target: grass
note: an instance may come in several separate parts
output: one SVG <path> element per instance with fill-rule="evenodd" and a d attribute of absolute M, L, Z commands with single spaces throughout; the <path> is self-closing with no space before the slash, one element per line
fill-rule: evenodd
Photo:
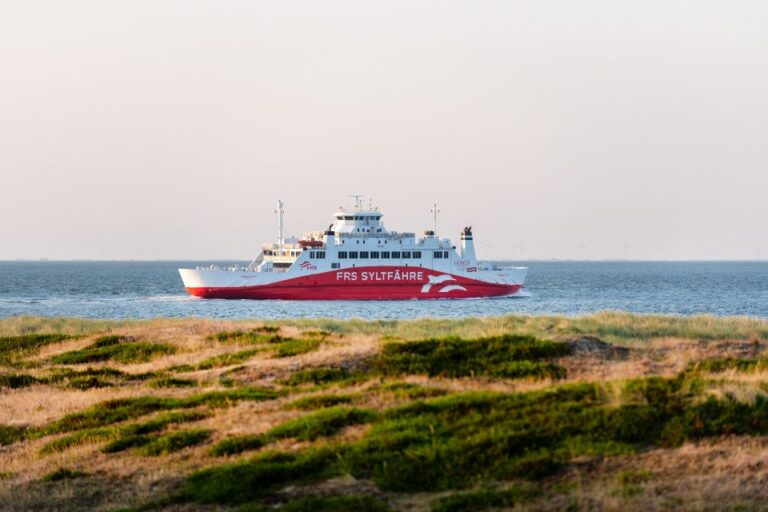
<path fill-rule="evenodd" d="M 511 508 L 520 503 L 528 500 L 539 494 L 533 486 L 527 485 L 520 485 L 502 490 L 480 490 L 456 494 L 438 499 L 432 502 L 430 508 L 431 512 L 471 512 L 491 509 L 506 508 Z"/>
<path fill-rule="evenodd" d="M 61 468 L 59 469 L 47 474 L 43 478 L 43 482 L 54 482 L 85 477 L 90 475 L 85 472 L 77 470 L 73 470 L 65 468 Z"/>
<path fill-rule="evenodd" d="M 373 497 L 365 495 L 348 495 L 344 496 L 314 496 L 302 498 L 284 503 L 280 503 L 278 510 L 281 512 L 386 512 L 390 510 L 385 502 Z M 238 509 L 239 512 L 267 512 L 276 510 L 275 507 L 261 504 L 246 505 Z"/>
<path fill-rule="evenodd" d="M 273 345 L 273 355 L 278 358 L 291 357 L 312 352 L 318 349 L 322 343 L 322 340 L 314 338 L 304 339 L 285 338 L 278 341 L 271 342 Z"/>
<path fill-rule="evenodd" d="M 723 358 L 712 358 L 704 360 L 692 362 L 688 364 L 687 371 L 697 373 L 703 372 L 710 373 L 722 373 L 727 371 L 746 372 L 755 372 L 768 370 L 768 359 Z"/>
<path fill-rule="evenodd" d="M 97 339 L 93 344 L 86 348 L 57 355 L 50 360 L 57 364 L 79 364 L 108 361 L 113 361 L 125 364 L 150 361 L 157 356 L 175 354 L 176 348 L 172 345 L 161 343 L 152 343 L 134 340 L 133 338 L 121 336 L 105 336 Z"/>
<path fill-rule="evenodd" d="M 201 370 L 225 367 L 239 364 L 253 357 L 263 350 L 257 348 L 214 356 L 204 360 L 196 365 L 196 369 Z"/>
<path fill-rule="evenodd" d="M 5 364 L 9 364 L 18 358 L 31 355 L 35 353 L 44 346 L 62 341 L 72 337 L 68 335 L 59 333 L 51 333 L 45 334 L 35 333 L 21 335 L 0 337 L 0 363 Z"/>
<path fill-rule="evenodd" d="M 141 446 L 140 453 L 147 456 L 156 456 L 176 452 L 188 447 L 199 445 L 206 441 L 210 438 L 212 431 L 208 429 L 196 429 L 173 432 L 149 438 L 149 442 Z"/>
<path fill-rule="evenodd" d="M 189 379 L 185 379 L 167 376 L 162 376 L 149 381 L 148 386 L 156 388 L 166 388 L 189 387 L 194 387 L 198 384 L 196 381 Z"/>
<path fill-rule="evenodd" d="M 354 408 L 337 406 L 319 410 L 287 421 L 273 428 L 265 434 L 259 435 L 233 436 L 218 442 L 211 450 L 211 454 L 216 456 L 237 454 L 246 451 L 257 450 L 278 439 L 287 438 L 294 438 L 301 441 L 313 441 L 321 437 L 334 435 L 346 427 L 370 422 L 376 419 L 377 415 L 372 411 Z"/>
<path fill-rule="evenodd" d="M 293 372 L 288 378 L 283 380 L 282 383 L 291 386 L 296 386 L 306 384 L 320 385 L 344 382 L 356 377 L 346 369 L 333 367 L 318 367 L 316 368 L 309 368 Z"/>
<path fill-rule="evenodd" d="M 4 425 L 0 424 L 0 446 L 10 445 L 23 440 L 27 438 L 30 430 L 25 426 Z"/>
<path fill-rule="evenodd" d="M 313 395 L 300 398 L 291 402 L 286 405 L 286 408 L 290 409 L 307 410 L 312 410 L 351 403 L 356 398 L 354 395 L 344 394 L 338 395 Z"/>
<path fill-rule="evenodd" d="M 114 453 L 130 447 L 131 440 L 160 431 L 171 425 L 201 420 L 209 416 L 201 411 L 182 411 L 180 412 L 164 413 L 146 422 L 120 426 L 107 426 L 81 430 L 54 440 L 43 446 L 41 453 L 48 454 L 62 451 L 76 445 L 112 440 L 101 450 L 105 453 Z"/>
<path fill-rule="evenodd" d="M 77 430 L 97 428 L 144 416 L 159 411 L 192 408 L 205 405 L 212 407 L 223 407 L 235 402 L 244 400 L 253 401 L 260 401 L 273 399 L 279 397 L 280 393 L 270 389 L 249 387 L 222 391 L 214 391 L 192 395 L 184 398 L 171 398 L 148 396 L 111 400 L 103 402 L 82 411 L 66 415 L 45 428 L 44 432 L 48 434 L 67 432 Z"/>
<path fill-rule="evenodd" d="M 319 410 L 283 423 L 268 432 L 266 438 L 294 438 L 304 441 L 311 441 L 323 436 L 333 435 L 347 426 L 371 422 L 378 416 L 373 411 L 362 409 L 341 406 L 337 406 Z"/>
<path fill-rule="evenodd" d="M 7 388 L 16 389 L 25 387 L 46 381 L 27 374 L 0 374 L 0 388 Z"/>
<path fill-rule="evenodd" d="M 433 377 L 489 376 L 509 378 L 529 377 L 540 378 L 561 378 L 565 376 L 564 368 L 541 360 L 566 356 L 569 352 L 569 344 L 560 342 L 541 341 L 529 336 L 503 335 L 501 336 L 468 340 L 455 337 L 385 344 L 376 362 L 376 368 L 382 375 L 424 374 Z"/>

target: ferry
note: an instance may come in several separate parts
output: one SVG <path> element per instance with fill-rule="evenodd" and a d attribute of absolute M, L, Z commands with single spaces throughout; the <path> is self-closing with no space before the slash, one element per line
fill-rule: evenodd
<path fill-rule="evenodd" d="M 262 246 L 261 253 L 247 266 L 218 267 L 214 266 L 179 270 L 185 288 L 192 296 L 211 299 L 355 300 L 477 298 L 514 295 L 523 290 L 527 267 L 501 267 L 479 263 L 476 258 L 472 228 L 468 226 L 462 230 L 458 247 L 449 239 L 437 236 L 437 205 L 433 207 L 434 226 L 417 239 L 415 233 L 390 231 L 383 224 L 381 211 L 371 205 L 364 207 L 360 196 L 354 196 L 354 207 L 348 208 L 340 207 L 333 216 L 335 221 L 324 231 L 304 233 L 301 238 L 284 238 L 283 227 L 285 209 L 282 201 L 277 202 L 278 236 L 276 241 Z"/>

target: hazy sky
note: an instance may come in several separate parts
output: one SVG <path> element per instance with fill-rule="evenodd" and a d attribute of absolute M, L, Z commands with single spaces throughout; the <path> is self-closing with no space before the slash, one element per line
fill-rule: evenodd
<path fill-rule="evenodd" d="M 286 201 L 288 231 L 295 233 L 326 228 L 332 212 L 352 194 L 367 194 L 382 208 L 388 228 L 418 232 L 431 224 L 430 204 L 439 202 L 441 234 L 456 239 L 462 225 L 473 224 L 480 256 L 498 258 L 768 259 L 768 1 L 574 1 L 273 1 L 62 1 L 8 0 L 0 4 L 0 258 L 196 259 L 223 258 L 250 259 L 275 233 L 274 202 Z"/>

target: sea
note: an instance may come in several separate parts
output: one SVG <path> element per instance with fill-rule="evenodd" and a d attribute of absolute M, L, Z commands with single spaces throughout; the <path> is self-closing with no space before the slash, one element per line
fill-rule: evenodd
<path fill-rule="evenodd" d="M 349 318 L 379 319 L 454 318 L 516 314 L 550 314 L 579 315 L 608 310 L 650 314 L 740 316 L 768 318 L 768 262 L 733 262 L 531 261 L 514 263 L 530 268 L 524 292 L 513 297 L 457 300 L 353 301 L 213 300 L 190 297 L 184 290 L 177 268 L 209 265 L 217 262 L 194 261 L 0 261 L 0 318 L 22 315 L 79 317 L 97 319 L 142 319 L 160 317 L 198 317 L 224 319 Z M 511 262 L 494 262 L 503 266 Z M 218 262 L 228 264 L 247 262 Z"/>

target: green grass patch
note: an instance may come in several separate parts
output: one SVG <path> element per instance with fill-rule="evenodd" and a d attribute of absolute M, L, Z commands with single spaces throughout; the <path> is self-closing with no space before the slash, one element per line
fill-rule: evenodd
<path fill-rule="evenodd" d="M 264 350 L 257 347 L 257 349 L 252 349 L 230 353 L 226 353 L 211 357 L 197 364 L 196 369 L 201 370 L 225 367 L 239 364 L 253 357 Z"/>
<path fill-rule="evenodd" d="M 212 431 L 208 429 L 196 429 L 192 430 L 177 431 L 164 434 L 151 438 L 149 442 L 141 446 L 140 453 L 149 456 L 156 456 L 176 452 L 188 447 L 196 446 L 205 442 L 210 438 Z"/>
<path fill-rule="evenodd" d="M 341 383 L 352 383 L 357 382 L 365 378 L 363 374 L 359 373 L 353 373 L 343 368 L 329 367 L 316 367 L 295 371 L 287 378 L 280 382 L 289 386 L 297 386 L 305 384 L 322 385 Z"/>
<path fill-rule="evenodd" d="M 343 394 L 337 395 L 313 395 L 300 398 L 291 402 L 286 405 L 286 408 L 290 409 L 307 410 L 313 410 L 351 403 L 356 397 L 355 395 Z"/>
<path fill-rule="evenodd" d="M 194 387 L 198 384 L 195 380 L 178 378 L 167 376 L 156 378 L 148 382 L 148 386 L 155 388 L 166 388 L 189 387 Z"/>
<path fill-rule="evenodd" d="M 40 379 L 31 375 L 25 374 L 0 374 L 0 388 L 7 388 L 16 389 L 30 386 L 35 384 L 48 382 L 44 379 Z"/>
<path fill-rule="evenodd" d="M 265 436 L 273 439 L 290 437 L 305 441 L 311 441 L 323 436 L 333 435 L 348 426 L 372 422 L 378 415 L 373 411 L 348 407 L 338 406 L 320 410 L 285 422 L 271 429 Z"/>
<path fill-rule="evenodd" d="M 565 369 L 556 365 L 541 360 L 566 356 L 570 351 L 567 343 L 538 340 L 530 336 L 504 335 L 494 337 L 466 340 L 454 337 L 385 344 L 375 364 L 377 371 L 384 375 L 423 374 L 435 377 L 489 376 L 511 378 L 529 377 L 536 378 L 561 378 L 565 376 Z"/>
<path fill-rule="evenodd" d="M 417 384 L 402 382 L 392 382 L 370 388 L 368 392 L 376 392 L 391 393 L 396 399 L 403 400 L 413 400 L 437 397 L 447 394 L 446 390 L 430 386 L 424 386 Z"/>
<path fill-rule="evenodd" d="M 113 361 L 125 364 L 147 362 L 159 356 L 172 354 L 176 352 L 176 347 L 163 343 L 154 343 L 139 341 L 129 337 L 117 336 L 107 336 L 99 338 L 92 344 L 84 349 L 68 352 L 54 356 L 51 360 L 57 364 L 79 364 L 108 361 Z"/>
<path fill-rule="evenodd" d="M 85 477 L 90 475 L 85 472 L 77 470 L 73 470 L 66 468 L 61 468 L 45 475 L 42 480 L 45 482 L 54 482 Z"/>
<path fill-rule="evenodd" d="M 215 444 L 210 451 L 211 455 L 217 456 L 232 455 L 241 453 L 247 451 L 257 450 L 265 446 L 269 441 L 265 436 L 256 434 L 256 435 L 233 436 L 225 439 Z"/>
<path fill-rule="evenodd" d="M 27 438 L 31 431 L 25 426 L 4 425 L 0 424 L 0 446 L 10 445 L 23 440 Z"/>
<path fill-rule="evenodd" d="M 238 512 L 270 512 L 276 510 L 283 512 L 386 512 L 390 510 L 385 502 L 373 497 L 364 495 L 349 495 L 345 496 L 315 496 L 302 498 L 279 504 L 279 508 L 270 505 L 256 504 L 249 504 L 238 508 Z"/>
<path fill-rule="evenodd" d="M 202 420 L 210 415 L 201 411 L 182 411 L 162 414 L 145 422 L 121 426 L 109 426 L 80 430 L 49 442 L 42 448 L 41 453 L 46 454 L 60 452 L 73 446 L 108 440 L 112 440 L 102 451 L 109 453 L 120 451 L 129 447 L 126 440 L 160 431 L 170 425 Z"/>
<path fill-rule="evenodd" d="M 303 483 L 315 481 L 340 474 L 332 467 L 332 461 L 337 459 L 337 453 L 327 447 L 313 447 L 298 453 L 270 452 L 259 455 L 251 460 L 218 466 L 202 470 L 192 474 L 172 499 L 177 502 L 216 503 L 233 505 L 254 502 L 278 490 L 289 482 Z"/>
<path fill-rule="evenodd" d="M 47 345 L 63 341 L 72 338 L 72 336 L 61 334 L 27 334 L 25 335 L 0 337 L 0 364 L 8 364 L 21 357 L 32 355 L 36 353 L 43 347 Z"/>
<path fill-rule="evenodd" d="M 430 506 L 431 512 L 471 512 L 491 509 L 506 508 L 511 508 L 540 494 L 532 485 L 522 485 L 502 490 L 481 490 L 456 494 L 438 499 L 432 502 Z"/>
<path fill-rule="evenodd" d="M 193 408 L 201 406 L 223 407 L 238 401 L 260 401 L 274 399 L 281 395 L 279 392 L 264 388 L 247 387 L 221 391 L 215 391 L 197 394 L 182 398 L 173 398 L 146 396 L 142 397 L 119 399 L 102 402 L 80 412 L 69 414 L 47 426 L 43 431 L 48 434 L 102 427 L 147 415 L 158 411 Z"/>
<path fill-rule="evenodd" d="M 273 342 L 271 342 L 273 346 L 273 356 L 279 358 L 290 357 L 307 353 L 312 352 L 318 349 L 322 343 L 321 339 L 312 338 L 304 339 L 285 338 L 281 340 Z"/>
<path fill-rule="evenodd" d="M 692 373 L 720 373 L 728 371 L 743 372 L 755 372 L 768 370 L 768 359 L 723 358 L 714 358 L 705 360 L 689 362 L 686 371 Z"/>
<path fill-rule="evenodd" d="M 273 342 L 283 339 L 278 333 L 280 327 L 269 327 L 265 326 L 247 331 L 235 330 L 237 331 L 223 331 L 209 336 L 209 339 L 221 342 L 232 342 L 242 344 L 259 344 Z"/>

